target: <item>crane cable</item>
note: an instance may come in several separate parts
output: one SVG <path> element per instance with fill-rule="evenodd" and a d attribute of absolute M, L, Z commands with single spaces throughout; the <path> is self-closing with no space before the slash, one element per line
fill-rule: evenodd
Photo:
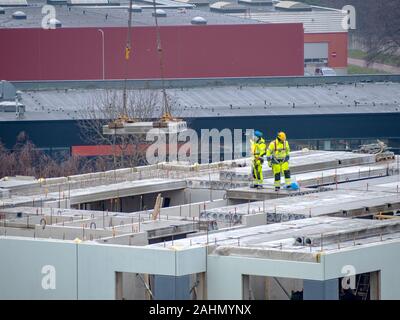
<path fill-rule="evenodd" d="M 156 33 L 157 39 L 157 51 L 159 56 L 160 72 L 161 81 L 162 87 L 162 111 L 161 120 L 166 121 L 173 120 L 171 112 L 165 87 L 164 73 L 163 52 L 162 48 L 160 30 L 157 17 L 156 1 L 153 0 L 153 6 L 155 22 Z M 128 68 L 128 64 L 130 56 L 132 44 L 131 41 L 132 13 L 132 6 L 133 0 L 130 0 L 128 9 L 129 13 L 127 37 L 125 51 L 125 76 L 124 80 L 123 101 L 123 114 L 118 118 L 124 122 L 132 122 L 135 120 L 128 118 L 127 105 L 127 88 Z"/>
<path fill-rule="evenodd" d="M 163 51 L 161 42 L 160 29 L 158 23 L 157 15 L 156 2 L 157 1 L 153 0 L 153 13 L 155 20 L 155 24 L 157 39 L 157 51 L 159 55 L 160 71 L 161 80 L 162 88 L 162 106 L 163 104 L 161 120 L 171 120 L 173 119 L 171 113 L 170 107 L 168 103 L 168 98 L 166 93 L 164 77 Z"/>
<path fill-rule="evenodd" d="M 133 0 L 130 0 L 129 4 L 128 13 L 129 11 L 128 25 L 127 38 L 125 50 L 125 76 L 124 81 L 123 102 L 123 112 L 122 117 L 126 120 L 128 120 L 127 103 L 127 88 L 128 68 L 128 64 L 130 56 L 131 48 L 131 36 L 132 14 L 132 6 Z"/>

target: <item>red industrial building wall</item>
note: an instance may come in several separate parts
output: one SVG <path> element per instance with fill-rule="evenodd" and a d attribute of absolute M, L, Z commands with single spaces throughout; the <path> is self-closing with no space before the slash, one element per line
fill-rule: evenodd
<path fill-rule="evenodd" d="M 302 24 L 251 24 L 247 25 L 169 26 L 162 26 L 160 30 L 164 56 L 165 78 L 272 76 L 286 76 L 303 75 L 304 39 Z M 0 63 L 0 79 L 11 80 L 61 80 L 102 79 L 103 70 L 102 61 L 102 35 L 98 28 L 64 28 L 53 30 L 34 28 L 0 29 L 1 56 Z M 128 66 L 128 78 L 137 79 L 160 78 L 159 62 L 156 47 L 156 32 L 154 27 L 133 27 L 132 32 L 133 48 Z M 104 41 L 105 79 L 125 79 L 124 49 L 126 42 L 127 28 L 101 28 L 104 32 Z"/>
<path fill-rule="evenodd" d="M 332 33 L 310 34 L 304 34 L 304 43 L 310 43 L 327 42 L 329 50 L 328 55 L 328 63 L 329 67 L 336 68 L 347 68 L 348 48 L 348 32 L 340 32 L 338 33 Z"/>
<path fill-rule="evenodd" d="M 106 156 L 115 154 L 118 155 L 131 155 L 135 152 L 145 152 L 151 143 L 147 144 L 143 143 L 138 145 L 130 145 L 126 146 L 118 145 L 75 145 L 71 147 L 71 154 L 74 156 L 90 157 L 93 156 Z M 184 143 L 179 143 L 174 146 L 175 150 L 179 149 Z M 166 150 L 168 151 L 171 144 L 166 144 Z"/>

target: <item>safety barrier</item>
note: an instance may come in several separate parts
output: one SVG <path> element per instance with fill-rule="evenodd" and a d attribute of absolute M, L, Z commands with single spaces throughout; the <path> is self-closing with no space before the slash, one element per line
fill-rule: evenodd
<path fill-rule="evenodd" d="M 185 88 L 196 87 L 219 86 L 239 86 L 254 85 L 277 86 L 302 86 L 332 84 L 346 84 L 360 82 L 400 82 L 400 74 L 391 75 L 383 74 L 375 75 L 354 75 L 332 76 L 327 77 L 317 76 L 285 77 L 252 77 L 230 78 L 201 78 L 179 79 L 166 79 L 165 84 L 166 88 Z M 18 90 L 53 90 L 82 89 L 119 89 L 123 87 L 123 80 L 69 80 L 55 81 L 12 81 Z M 127 83 L 128 88 L 135 89 L 159 89 L 163 86 L 161 80 L 157 79 L 140 79 L 138 80 L 128 80 Z"/>

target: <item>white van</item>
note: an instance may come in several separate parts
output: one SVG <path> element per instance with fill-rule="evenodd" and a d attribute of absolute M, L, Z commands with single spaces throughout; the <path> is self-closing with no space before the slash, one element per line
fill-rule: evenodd
<path fill-rule="evenodd" d="M 316 68 L 315 73 L 315 75 L 320 76 L 335 76 L 337 75 L 335 71 L 331 68 L 326 67 L 322 67 L 320 68 Z"/>

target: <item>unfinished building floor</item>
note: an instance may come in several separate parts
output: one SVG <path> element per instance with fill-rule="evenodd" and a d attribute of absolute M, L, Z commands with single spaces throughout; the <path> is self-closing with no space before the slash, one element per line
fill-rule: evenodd
<path fill-rule="evenodd" d="M 10 287 L 8 291 L 0 290 L 0 298 L 9 299 L 169 299 L 286 299 L 297 297 L 304 299 L 341 299 L 344 295 L 341 283 L 344 267 L 353 265 L 357 282 L 368 282 L 370 288 L 363 295 L 367 299 L 400 299 L 400 286 L 396 262 L 400 261 L 400 191 L 399 158 L 378 161 L 377 155 L 346 152 L 294 151 L 291 160 L 292 176 L 300 185 L 300 191 L 274 191 L 270 167 L 263 168 L 266 178 L 263 190 L 250 189 L 250 158 L 238 159 L 216 163 L 196 165 L 169 163 L 65 177 L 38 179 L 30 177 L 9 177 L 0 181 L 0 251 L 3 262 L 0 266 L 0 285 Z M 59 281 L 56 290 L 41 289 L 42 268 L 49 265 L 56 267 Z M 12 270 L 18 283 L 12 286 L 5 270 Z M 355 297 L 361 298 L 362 294 L 355 288 Z M 161 200 L 157 208 L 156 200 L 159 196 Z"/>

